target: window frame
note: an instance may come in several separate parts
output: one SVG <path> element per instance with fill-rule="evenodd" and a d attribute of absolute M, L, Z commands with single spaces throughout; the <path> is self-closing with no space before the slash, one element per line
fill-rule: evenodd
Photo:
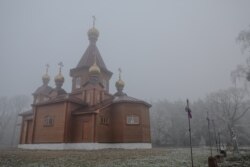
<path fill-rule="evenodd" d="M 46 127 L 50 127 L 54 126 L 54 116 L 46 115 L 43 120 L 43 126 Z"/>
<path fill-rule="evenodd" d="M 105 125 L 109 125 L 110 123 L 110 118 L 109 117 L 101 116 L 100 117 L 100 124 Z"/>
<path fill-rule="evenodd" d="M 133 125 L 131 126 L 136 125 L 140 125 L 140 117 L 138 115 L 132 114 L 128 114 L 130 115 L 126 115 L 126 124 L 129 125 Z M 131 119 L 129 123 L 129 117 Z M 131 121 L 132 119 L 133 121 L 134 122 Z"/>

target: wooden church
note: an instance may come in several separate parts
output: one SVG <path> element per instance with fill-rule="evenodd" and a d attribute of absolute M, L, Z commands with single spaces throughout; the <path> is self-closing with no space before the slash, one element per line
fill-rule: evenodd
<path fill-rule="evenodd" d="M 72 78 L 72 90 L 68 94 L 63 88 L 64 78 L 61 70 L 62 64 L 60 64 L 59 73 L 54 77 L 55 85 L 55 89 L 49 86 L 50 77 L 48 73 L 48 65 L 46 72 L 42 77 L 43 84 L 33 93 L 34 99 L 32 106 L 32 110 L 21 113 L 22 121 L 19 148 L 30 149 L 55 149 L 59 150 L 66 149 L 93 149 L 116 148 L 134 149 L 141 148 L 151 148 L 149 109 L 151 105 L 144 101 L 128 96 L 123 90 L 125 84 L 121 77 L 121 70 L 119 74 L 119 78 L 115 84 L 117 92 L 113 94 L 109 93 L 110 79 L 113 73 L 108 70 L 104 62 L 96 45 L 99 34 L 93 23 L 93 27 L 88 31 L 89 45 L 76 67 L 70 70 L 70 75 Z"/>

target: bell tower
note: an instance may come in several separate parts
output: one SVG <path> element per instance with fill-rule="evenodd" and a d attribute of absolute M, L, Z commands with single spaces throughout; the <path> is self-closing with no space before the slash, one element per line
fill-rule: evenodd
<path fill-rule="evenodd" d="M 74 68 L 70 70 L 70 75 L 72 78 L 72 93 L 82 91 L 82 87 L 89 79 L 89 68 L 95 63 L 100 69 L 100 74 L 99 78 L 101 83 L 103 84 L 104 88 L 105 91 L 109 92 L 109 81 L 112 75 L 112 72 L 108 70 L 96 45 L 99 36 L 99 32 L 95 27 L 95 18 L 93 15 L 93 27 L 89 29 L 87 34 L 88 36 L 89 41 L 89 45 L 84 53 L 77 66 Z"/>

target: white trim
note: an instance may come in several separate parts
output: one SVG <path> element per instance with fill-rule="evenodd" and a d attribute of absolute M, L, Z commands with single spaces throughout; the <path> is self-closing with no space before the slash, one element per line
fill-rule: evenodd
<path fill-rule="evenodd" d="M 34 150 L 38 149 L 45 150 L 89 150 L 108 149 L 112 148 L 115 149 L 151 149 L 153 144 L 149 143 L 110 143 L 60 143 L 56 144 L 20 144 L 19 143 L 18 148 L 25 149 L 30 149 Z"/>

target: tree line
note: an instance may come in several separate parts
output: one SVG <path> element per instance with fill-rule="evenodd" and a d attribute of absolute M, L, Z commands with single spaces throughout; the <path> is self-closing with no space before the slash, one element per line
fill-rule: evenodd
<path fill-rule="evenodd" d="M 210 131 L 212 143 L 216 145 L 219 141 L 223 144 L 231 145 L 233 133 L 236 135 L 239 145 L 250 145 L 250 133 L 248 129 L 250 125 L 249 121 L 250 117 L 250 105 L 249 94 L 244 90 L 246 89 L 232 87 L 224 90 L 220 90 L 209 94 L 206 98 L 191 102 L 190 106 L 192 113 L 191 125 L 192 131 L 192 141 L 194 146 L 202 146 L 209 145 L 209 131 Z M 186 101 L 181 101 L 171 102 L 167 100 L 152 102 L 152 106 L 150 114 L 151 122 L 152 143 L 156 146 L 171 146 L 178 147 L 189 146 L 188 119 L 187 113 L 185 111 Z M 208 120 L 210 123 L 210 129 L 208 129 Z"/>
<path fill-rule="evenodd" d="M 30 108 L 31 100 L 32 99 L 28 96 L 24 95 L 16 95 L 18 96 L 10 97 L 0 97 L 0 148 L 11 147 L 16 147 L 19 141 L 19 135 L 21 123 L 21 118 L 17 115 L 24 111 Z"/>

